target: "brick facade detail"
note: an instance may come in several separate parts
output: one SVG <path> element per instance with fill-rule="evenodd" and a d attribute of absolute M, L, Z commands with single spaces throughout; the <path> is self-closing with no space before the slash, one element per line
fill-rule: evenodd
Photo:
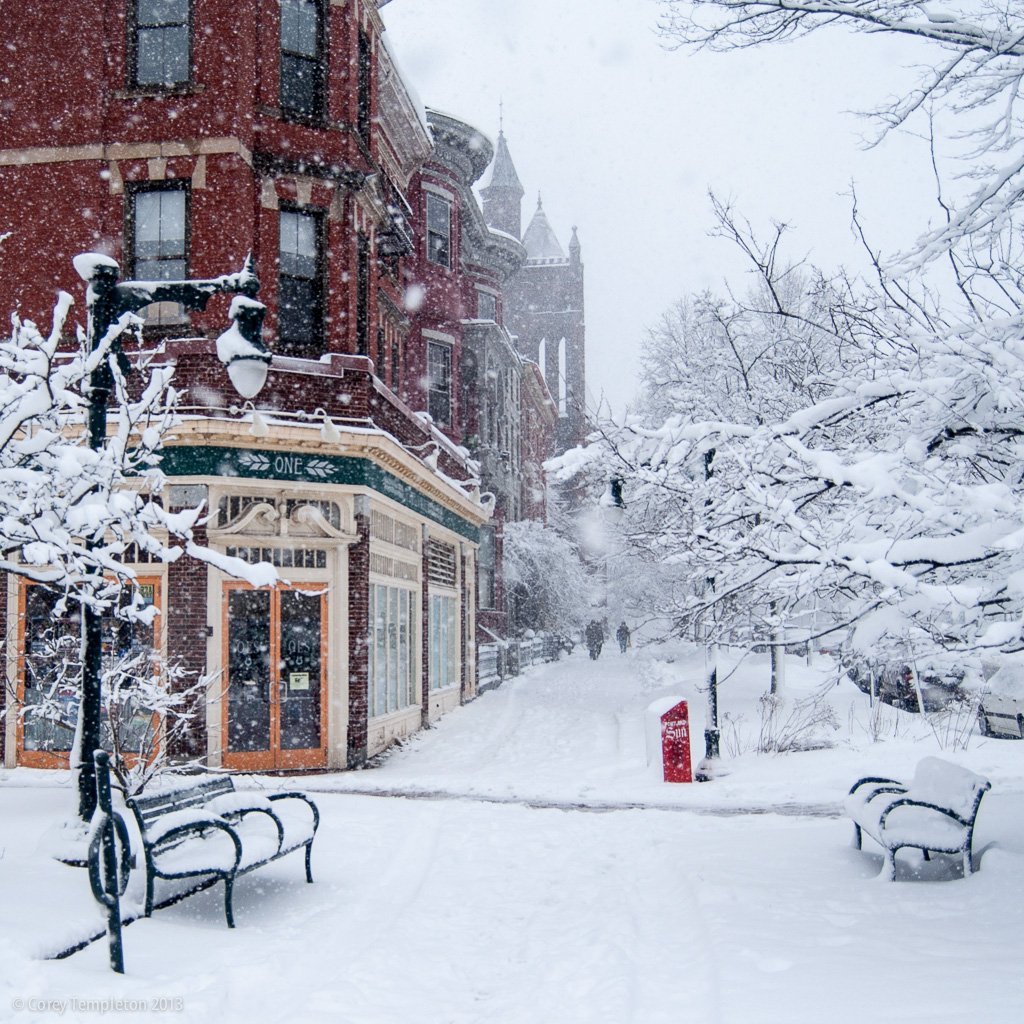
<path fill-rule="evenodd" d="M 207 750 L 207 732 L 205 694 L 194 686 L 207 672 L 208 616 L 218 614 L 219 609 L 207 609 L 208 568 L 206 563 L 194 558 L 182 557 L 168 565 L 166 605 L 167 625 L 167 648 L 171 655 L 171 664 L 185 671 L 180 687 L 192 689 L 191 698 L 185 712 L 188 719 L 186 727 L 179 731 L 175 743 L 169 745 L 167 753 L 172 761 L 189 761 L 203 758 Z M 200 545 L 206 545 L 206 527 L 198 526 L 193 529 L 193 540 Z"/>
<path fill-rule="evenodd" d="M 365 764 L 367 756 L 369 709 L 368 698 L 369 676 L 369 640 L 370 634 L 369 611 L 370 521 L 367 499 L 358 499 L 354 519 L 358 540 L 348 546 L 349 570 L 348 620 L 349 650 L 348 740 L 347 765 L 351 768 Z"/>

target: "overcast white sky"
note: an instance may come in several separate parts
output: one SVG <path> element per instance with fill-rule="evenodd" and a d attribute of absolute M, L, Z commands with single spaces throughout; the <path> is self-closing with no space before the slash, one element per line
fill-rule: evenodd
<path fill-rule="evenodd" d="M 742 289 L 739 263 L 727 243 L 707 237 L 712 221 L 707 189 L 731 199 L 757 226 L 781 220 L 794 226 L 789 251 L 829 267 L 858 258 L 849 227 L 851 179 L 874 238 L 888 249 L 907 244 L 925 225 L 933 189 L 922 143 L 894 138 L 867 152 L 862 143 L 871 126 L 852 114 L 884 99 L 909 77 L 904 65 L 927 56 L 923 49 L 877 37 L 870 39 L 835 32 L 795 44 L 736 54 L 667 52 L 655 32 L 659 6 L 651 0 L 393 0 L 383 11 L 391 44 L 407 77 L 426 105 L 443 110 L 497 137 L 499 101 L 504 101 L 504 131 L 525 190 L 524 227 L 541 191 L 548 216 L 565 247 L 577 224 L 586 267 L 588 383 L 595 402 L 603 395 L 620 411 L 636 392 L 636 355 L 646 330 L 675 299 L 705 287 L 721 288 L 726 277 Z"/>

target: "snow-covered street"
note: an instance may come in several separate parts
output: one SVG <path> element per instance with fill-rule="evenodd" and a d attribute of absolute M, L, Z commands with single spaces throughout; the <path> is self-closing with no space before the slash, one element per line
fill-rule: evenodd
<path fill-rule="evenodd" d="M 146 1007 L 115 1018 L 147 1020 L 160 1013 L 186 1021 L 287 1020 L 393 1024 L 626 1024 L 686 1020 L 728 1024 L 914 1021 L 1005 1024 L 1018 1019 L 1024 988 L 1019 965 L 1024 914 L 1024 744 L 974 739 L 967 751 L 941 752 L 932 738 L 907 733 L 873 744 L 846 721 L 832 749 L 772 757 L 745 754 L 729 760 L 733 773 L 705 786 L 669 786 L 645 766 L 642 710 L 656 698 L 675 692 L 692 700 L 695 738 L 700 736 L 699 657 L 685 654 L 674 661 L 607 652 L 596 665 L 581 655 L 533 670 L 456 712 L 373 770 L 297 780 L 319 803 L 323 821 L 313 852 L 314 886 L 305 885 L 298 854 L 241 879 L 236 892 L 237 930 L 225 928 L 219 886 L 126 929 L 126 977 L 111 974 L 102 941 L 62 962 L 36 958 L 94 927 L 98 917 L 83 874 L 42 858 L 43 834 L 74 800 L 66 776 L 20 769 L 0 773 L 0 897 L 5 908 L 0 944 L 3 972 L 0 1020 L 43 1021 L 100 1019 L 86 1001 L 119 999 Z M 937 753 L 988 774 L 994 784 L 978 819 L 981 871 L 965 880 L 941 858 L 927 866 L 908 854 L 896 885 L 876 879 L 881 856 L 854 850 L 838 804 L 856 774 L 902 773 L 922 756 Z M 764 679 L 753 662 L 723 687 L 723 708 L 739 707 Z M 793 689 L 826 680 L 828 667 L 804 672 L 792 661 Z M 867 701 L 845 685 L 838 701 Z M 293 789 L 297 779 L 255 781 Z"/>

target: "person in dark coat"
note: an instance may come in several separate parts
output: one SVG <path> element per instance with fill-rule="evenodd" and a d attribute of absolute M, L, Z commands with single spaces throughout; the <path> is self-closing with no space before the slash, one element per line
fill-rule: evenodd
<path fill-rule="evenodd" d="M 624 620 L 616 630 L 616 638 L 619 644 L 621 653 L 625 653 L 630 643 L 631 637 L 631 633 Z"/>
<path fill-rule="evenodd" d="M 601 651 L 604 639 L 604 632 L 601 624 L 597 619 L 592 619 L 585 629 L 585 637 L 591 660 L 597 660 Z"/>

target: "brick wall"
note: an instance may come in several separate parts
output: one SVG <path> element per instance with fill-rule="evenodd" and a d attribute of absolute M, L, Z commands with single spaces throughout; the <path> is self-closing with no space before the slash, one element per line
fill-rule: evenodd
<path fill-rule="evenodd" d="M 357 497 L 355 525 L 359 540 L 349 546 L 348 614 L 349 626 L 349 709 L 347 767 L 357 767 L 365 762 L 367 754 L 368 724 L 369 614 L 369 570 L 370 538 L 368 500 Z"/>
<path fill-rule="evenodd" d="M 166 606 L 169 655 L 173 664 L 181 667 L 186 673 L 178 687 L 185 688 L 192 686 L 207 669 L 207 629 L 211 615 L 219 614 L 219 609 L 207 609 L 207 588 L 208 568 L 205 562 L 186 556 L 168 565 Z M 175 761 L 205 757 L 207 750 L 207 726 L 204 693 L 192 695 L 185 713 L 191 716 L 184 729 L 168 747 L 168 755 Z M 206 528 L 197 526 L 193 531 L 195 543 L 203 545 L 207 543 Z"/>

